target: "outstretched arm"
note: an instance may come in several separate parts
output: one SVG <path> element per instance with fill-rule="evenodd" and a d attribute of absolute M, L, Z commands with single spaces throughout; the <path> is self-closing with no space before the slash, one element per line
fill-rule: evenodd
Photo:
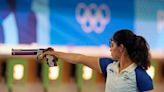
<path fill-rule="evenodd" d="M 99 63 L 99 58 L 98 57 L 88 56 L 80 54 L 71 53 L 67 53 L 54 51 L 47 51 L 40 55 L 40 58 L 43 59 L 46 55 L 50 55 L 61 59 L 67 62 L 74 64 L 83 64 L 99 72 L 100 72 Z"/>

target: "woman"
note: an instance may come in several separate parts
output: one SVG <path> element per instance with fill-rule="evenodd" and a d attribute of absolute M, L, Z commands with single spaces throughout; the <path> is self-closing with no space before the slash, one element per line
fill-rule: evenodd
<path fill-rule="evenodd" d="M 100 58 L 89 56 L 78 54 L 70 53 L 66 53 L 54 51 L 47 51 L 42 54 L 41 54 L 40 58 L 42 59 L 47 55 L 51 55 L 58 58 L 62 59 L 70 63 L 77 64 L 83 64 L 95 70 L 103 73 L 106 78 L 106 85 L 105 92 L 139 92 L 148 91 L 153 89 L 153 85 L 152 80 L 148 74 L 147 75 L 146 71 L 150 65 L 150 57 L 148 45 L 146 41 L 143 37 L 135 35 L 132 31 L 125 29 L 116 32 L 111 40 L 111 44 L 110 49 L 112 58 Z"/>

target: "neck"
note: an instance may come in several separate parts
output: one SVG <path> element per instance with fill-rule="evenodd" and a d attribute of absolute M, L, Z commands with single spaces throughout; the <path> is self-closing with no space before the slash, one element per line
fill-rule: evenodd
<path fill-rule="evenodd" d="M 133 63 L 131 59 L 128 57 L 124 57 L 126 56 L 122 57 L 121 58 L 119 61 L 119 72 L 124 69 L 126 68 Z"/>

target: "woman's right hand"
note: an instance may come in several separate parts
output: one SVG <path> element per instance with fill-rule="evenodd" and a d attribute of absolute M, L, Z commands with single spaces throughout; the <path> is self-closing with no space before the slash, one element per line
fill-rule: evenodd
<path fill-rule="evenodd" d="M 47 55 L 52 56 L 53 56 L 54 60 L 53 58 L 53 62 L 55 62 L 55 66 L 58 65 L 56 63 L 58 60 L 59 59 L 55 56 L 55 52 L 53 48 L 50 47 L 46 49 L 42 52 L 44 53 L 41 53 L 41 55 L 39 57 L 40 60 L 46 59 L 47 62 L 47 56 L 46 58 Z"/>

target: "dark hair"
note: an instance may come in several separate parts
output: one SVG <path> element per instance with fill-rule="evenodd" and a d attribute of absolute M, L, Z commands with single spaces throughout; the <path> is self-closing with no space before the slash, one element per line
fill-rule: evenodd
<path fill-rule="evenodd" d="M 126 49 L 129 56 L 131 60 L 139 66 L 146 70 L 147 70 L 150 65 L 150 59 L 149 48 L 148 44 L 145 39 L 141 36 L 138 36 L 134 34 L 131 30 L 126 29 L 122 29 L 122 30 L 117 31 L 114 35 L 112 39 L 115 43 L 116 41 L 117 46 L 118 45 L 124 44 L 123 45 Z"/>

